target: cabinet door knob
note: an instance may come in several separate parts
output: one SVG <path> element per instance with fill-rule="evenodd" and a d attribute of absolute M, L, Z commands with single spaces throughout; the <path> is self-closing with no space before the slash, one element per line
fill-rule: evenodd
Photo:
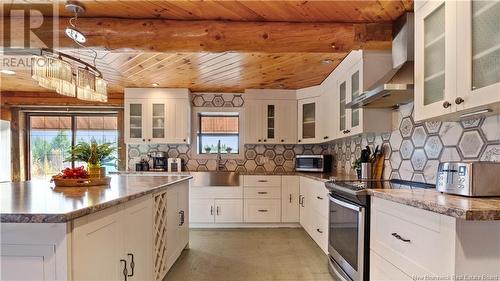
<path fill-rule="evenodd" d="M 148 139 L 148 142 L 152 141 L 150 140 L 152 139 Z"/>
<path fill-rule="evenodd" d="M 263 142 L 267 142 L 267 139 L 264 139 Z"/>
<path fill-rule="evenodd" d="M 127 275 L 129 277 L 133 277 L 134 275 L 135 262 L 134 261 L 134 255 L 132 253 L 128 253 L 127 256 L 131 257 L 130 266 L 131 270 L 131 274 Z"/>
<path fill-rule="evenodd" d="M 147 141 L 145 140 L 147 139 L 142 139 L 143 142 Z"/>
<path fill-rule="evenodd" d="M 326 136 L 322 139 L 328 139 L 330 137 Z"/>
<path fill-rule="evenodd" d="M 258 142 L 261 142 L 261 139 L 258 139 Z"/>
<path fill-rule="evenodd" d="M 464 99 L 460 97 L 458 97 L 455 99 L 455 103 L 458 105 L 464 102 Z"/>
<path fill-rule="evenodd" d="M 322 233 L 324 232 L 319 229 L 316 229 L 317 232 Z"/>
<path fill-rule="evenodd" d="M 298 142 L 300 143 L 301 141 L 299 138 Z"/>
<path fill-rule="evenodd" d="M 446 101 L 444 102 L 443 103 L 443 108 L 449 108 L 451 105 L 452 104 L 447 101 Z"/>
<path fill-rule="evenodd" d="M 285 140 L 283 139 L 281 139 L 282 144 Z"/>
<path fill-rule="evenodd" d="M 323 197 L 317 196 L 317 199 L 322 200 L 323 200 Z"/>
<path fill-rule="evenodd" d="M 186 142 L 186 139 L 183 139 L 183 142 Z"/>

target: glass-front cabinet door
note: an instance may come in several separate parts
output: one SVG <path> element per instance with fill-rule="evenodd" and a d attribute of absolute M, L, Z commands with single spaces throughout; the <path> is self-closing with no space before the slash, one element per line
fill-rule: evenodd
<path fill-rule="evenodd" d="M 340 108 L 339 113 L 339 126 L 340 136 L 342 136 L 348 133 L 347 122 L 346 96 L 347 92 L 347 81 L 340 81 L 338 85 L 339 95 L 339 104 Z"/>
<path fill-rule="evenodd" d="M 447 114 L 452 112 L 457 108 L 454 101 L 456 94 L 456 38 L 456 1 L 428 1 L 418 11 L 415 16 L 415 116 L 417 120 L 421 120 Z"/>
<path fill-rule="evenodd" d="M 265 104 L 265 120 L 264 118 L 265 126 L 264 124 L 265 132 L 264 131 L 265 136 L 262 142 L 271 143 L 275 143 L 276 141 L 276 137 L 277 129 L 276 131 L 277 117 L 276 115 L 277 111 L 277 105 L 275 104 Z"/>
<path fill-rule="evenodd" d="M 354 71 L 350 76 L 350 86 L 351 90 L 350 91 L 351 101 L 358 97 L 359 97 L 361 91 L 360 74 L 359 66 L 357 64 Z M 361 131 L 360 124 L 361 113 L 362 113 L 360 108 L 353 108 L 355 109 L 351 109 L 350 120 L 350 134 L 355 134 L 359 131 Z"/>
<path fill-rule="evenodd" d="M 146 107 L 145 109 L 145 104 L 141 101 L 131 101 L 126 104 L 125 112 L 126 120 L 125 118 L 126 124 L 126 136 L 125 141 L 128 143 L 134 143 L 143 142 L 145 138 L 145 124 L 146 120 L 144 119 Z"/>
<path fill-rule="evenodd" d="M 148 118 L 151 118 L 151 124 L 150 128 L 151 142 L 160 142 L 166 139 L 166 104 L 164 103 L 153 101 L 151 105 L 151 116 Z"/>
<path fill-rule="evenodd" d="M 457 42 L 462 42 L 457 46 L 458 58 L 458 79 L 457 81 L 459 85 L 456 100 L 459 109 L 467 109 L 489 104 L 500 101 L 500 1 L 496 0 L 471 0 L 467 1 L 458 1 L 457 8 L 458 20 L 457 22 L 458 26 Z"/>
<path fill-rule="evenodd" d="M 300 121 L 299 128 L 299 143 L 306 143 L 315 142 L 317 135 L 317 123 L 318 99 L 314 98 L 310 98 L 308 99 L 304 99 L 299 101 L 299 113 L 298 111 Z"/>

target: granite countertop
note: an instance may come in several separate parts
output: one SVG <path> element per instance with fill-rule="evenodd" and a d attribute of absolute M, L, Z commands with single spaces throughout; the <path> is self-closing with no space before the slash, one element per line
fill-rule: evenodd
<path fill-rule="evenodd" d="M 396 202 L 421 209 L 430 211 L 461 219 L 468 220 L 484 221 L 493 220 L 500 220 L 500 197 L 482 198 L 472 198 L 448 194 L 443 194 L 434 189 L 371 189 L 369 192 L 372 196 Z"/>
<path fill-rule="evenodd" d="M 105 187 L 72 187 L 56 188 L 47 181 L 30 181 L 6 183 L 0 183 L 0 217 L 2 223 L 63 223 L 85 215 L 117 205 L 166 188 L 173 184 L 191 179 L 191 175 L 167 175 L 145 176 L 129 174 L 127 175 L 112 175 L 110 185 Z"/>

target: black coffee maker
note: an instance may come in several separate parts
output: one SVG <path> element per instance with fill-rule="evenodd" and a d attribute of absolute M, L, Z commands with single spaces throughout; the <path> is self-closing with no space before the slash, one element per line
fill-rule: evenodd
<path fill-rule="evenodd" d="M 166 153 L 161 151 L 157 151 L 159 152 L 154 152 L 150 153 L 150 157 L 152 158 L 153 166 L 153 171 L 167 171 L 168 165 L 168 159 Z"/>

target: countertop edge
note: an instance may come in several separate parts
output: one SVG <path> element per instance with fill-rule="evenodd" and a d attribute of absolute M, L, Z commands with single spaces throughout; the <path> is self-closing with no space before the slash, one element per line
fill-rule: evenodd
<path fill-rule="evenodd" d="M 150 189 L 139 192 L 122 197 L 106 202 L 91 206 L 78 210 L 60 214 L 43 214 L 45 213 L 31 214 L 16 213 L 8 214 L 0 214 L 0 222 L 3 223 L 66 223 L 75 219 L 100 211 L 122 204 L 147 195 L 157 193 L 170 186 L 181 182 L 188 181 L 194 177 L 191 175 L 178 175 L 184 178 L 179 179 L 152 187 Z"/>
<path fill-rule="evenodd" d="M 496 210 L 477 210 L 471 209 L 467 210 L 459 208 L 453 207 L 449 207 L 443 206 L 433 202 L 423 202 L 422 200 L 414 199 L 409 199 L 390 194 L 383 192 L 375 190 L 369 190 L 369 194 L 375 197 L 406 205 L 420 209 L 448 216 L 458 219 L 469 221 L 500 221 L 500 211 Z"/>

